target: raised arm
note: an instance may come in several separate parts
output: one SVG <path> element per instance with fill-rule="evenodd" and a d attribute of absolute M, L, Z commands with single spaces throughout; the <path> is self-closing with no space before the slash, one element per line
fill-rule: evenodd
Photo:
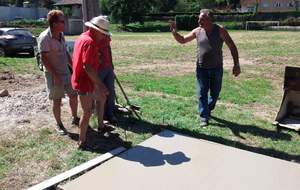
<path fill-rule="evenodd" d="M 195 39 L 199 30 L 199 27 L 193 30 L 188 34 L 183 36 L 177 33 L 177 28 L 175 24 L 171 19 L 169 22 L 170 30 L 172 33 L 177 42 L 181 43 L 182 44 L 186 43 L 193 40 L 194 39 Z"/>

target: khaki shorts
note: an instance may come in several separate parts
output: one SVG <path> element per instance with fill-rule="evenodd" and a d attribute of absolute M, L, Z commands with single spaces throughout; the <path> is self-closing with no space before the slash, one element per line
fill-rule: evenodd
<path fill-rule="evenodd" d="M 45 73 L 45 77 L 47 88 L 48 93 L 48 97 L 50 100 L 57 99 L 65 98 L 65 94 L 75 94 L 76 92 L 72 87 L 71 82 L 67 83 L 63 83 L 63 85 L 62 86 L 58 86 L 54 84 L 54 80 L 52 75 L 50 73 L 46 72 Z"/>

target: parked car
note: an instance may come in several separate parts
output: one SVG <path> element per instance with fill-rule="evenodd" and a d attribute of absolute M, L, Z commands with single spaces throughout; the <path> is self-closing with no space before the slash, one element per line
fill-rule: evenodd
<path fill-rule="evenodd" d="M 25 19 L 24 18 L 19 16 L 15 16 L 17 17 L 14 17 L 14 21 L 21 20 Z"/>
<path fill-rule="evenodd" d="M 40 53 L 38 51 L 38 47 L 36 46 L 35 45 L 34 49 L 37 61 L 38 68 L 42 71 L 44 70 L 44 66 L 41 60 Z M 72 58 L 72 56 L 74 47 L 74 43 L 76 42 L 72 41 L 68 41 L 70 42 L 66 42 L 67 46 L 67 50 L 70 54 Z"/>
<path fill-rule="evenodd" d="M 0 57 L 5 57 L 11 54 L 16 53 L 29 53 L 33 58 L 34 56 L 34 48 L 37 44 L 36 37 L 27 30 L 26 29 L 18 28 L 0 28 Z"/>

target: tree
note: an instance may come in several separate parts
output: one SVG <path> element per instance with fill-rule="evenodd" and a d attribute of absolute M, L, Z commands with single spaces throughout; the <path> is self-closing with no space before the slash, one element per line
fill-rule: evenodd
<path fill-rule="evenodd" d="M 18 7 L 23 7 L 23 0 L 16 0 L 15 2 L 15 6 Z"/>
<path fill-rule="evenodd" d="M 216 4 L 217 2 L 219 6 L 220 4 L 223 5 L 232 5 L 235 9 L 240 2 L 240 0 L 215 0 Z"/>
<path fill-rule="evenodd" d="M 180 12 L 198 12 L 203 8 L 208 8 L 210 9 L 215 8 L 217 4 L 216 1 L 208 0 L 179 0 L 179 1 L 175 8 L 175 11 Z"/>
<path fill-rule="evenodd" d="M 196 8 L 200 9 L 196 11 L 199 12 L 201 8 L 202 9 L 204 8 L 211 9 L 215 9 L 213 8 L 217 7 L 218 3 L 217 4 L 216 0 L 196 0 L 196 2 L 198 5 L 198 7 Z"/>
<path fill-rule="evenodd" d="M 67 16 L 72 16 L 73 13 L 71 8 L 67 7 L 66 6 L 63 10 L 64 15 Z"/>
<path fill-rule="evenodd" d="M 179 12 L 193 12 L 191 9 L 191 5 L 193 4 L 191 4 L 186 0 L 179 0 L 175 7 L 174 6 L 174 11 Z"/>
<path fill-rule="evenodd" d="M 14 4 L 15 2 L 16 1 L 8 0 L 0 0 L 0 6 L 10 6 Z"/>
<path fill-rule="evenodd" d="M 158 12 L 168 12 L 172 10 L 174 10 L 175 6 L 178 4 L 179 0 L 156 0 L 154 4 L 152 5 L 155 7 L 152 8 L 156 7 L 156 9 Z"/>
<path fill-rule="evenodd" d="M 109 15 L 111 11 L 110 12 L 111 8 L 111 2 L 110 4 L 109 0 L 101 0 L 99 4 L 100 10 L 100 14 L 105 15 Z"/>
<path fill-rule="evenodd" d="M 118 0 L 118 1 L 113 2 L 111 14 L 112 12 L 112 18 L 117 21 L 121 21 L 122 26 L 126 26 L 128 24 L 132 22 L 139 22 L 140 24 L 144 24 L 143 14 L 148 13 L 151 8 L 152 5 L 154 5 L 154 1 L 152 0 L 146 0 L 148 1 L 142 0 Z"/>
<path fill-rule="evenodd" d="M 48 9 L 53 9 L 54 8 L 53 4 L 55 4 L 55 1 L 53 0 L 42 0 L 42 2 L 41 6 Z"/>

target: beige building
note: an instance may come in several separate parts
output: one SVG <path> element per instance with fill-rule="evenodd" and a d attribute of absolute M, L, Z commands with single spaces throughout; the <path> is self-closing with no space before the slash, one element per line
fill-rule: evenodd
<path fill-rule="evenodd" d="M 293 7 L 293 0 L 242 0 L 240 1 L 241 5 L 241 12 L 253 12 L 256 3 L 258 3 L 258 11 L 260 12 L 264 12 L 283 11 L 294 11 L 297 9 Z"/>

